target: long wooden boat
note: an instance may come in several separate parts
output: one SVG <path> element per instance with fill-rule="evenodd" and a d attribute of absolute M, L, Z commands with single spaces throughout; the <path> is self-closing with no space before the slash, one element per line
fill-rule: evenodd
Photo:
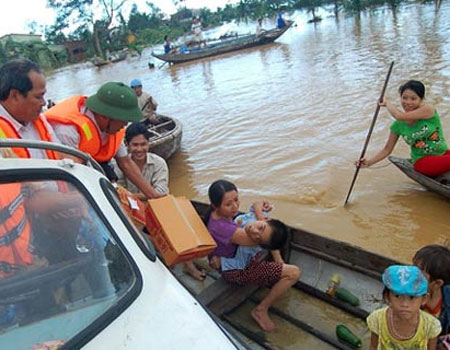
<path fill-rule="evenodd" d="M 211 41 L 207 43 L 207 47 L 197 47 L 189 49 L 183 53 L 177 52 L 165 54 L 164 53 L 152 52 L 153 56 L 164 61 L 175 64 L 186 62 L 203 58 L 222 54 L 230 52 L 270 43 L 274 41 L 290 28 L 292 22 L 285 27 L 280 29 L 277 28 L 265 31 L 260 35 L 253 34 L 240 36 L 233 38 L 229 38 L 222 40 Z"/>
<path fill-rule="evenodd" d="M 435 178 L 429 177 L 422 174 L 414 170 L 414 168 L 410 160 L 393 156 L 389 156 L 389 160 L 396 166 L 406 175 L 410 178 L 417 182 L 428 189 L 446 197 L 450 199 L 450 173 L 447 173 Z"/>
<path fill-rule="evenodd" d="M 224 282 L 217 273 L 209 270 L 205 261 L 196 261 L 198 265 L 208 270 L 208 275 L 206 281 L 198 282 L 176 270 L 175 272 L 181 282 L 213 313 L 229 328 L 245 341 L 251 349 L 335 349 L 350 350 L 350 346 L 339 341 L 336 336 L 335 329 L 338 324 L 344 324 L 363 341 L 363 348 L 369 348 L 370 336 L 366 326 L 365 319 L 371 311 L 383 306 L 381 275 L 386 266 L 399 263 L 395 260 L 375 254 L 350 244 L 325 237 L 297 228 L 291 227 L 291 238 L 283 252 L 284 260 L 301 268 L 301 277 L 292 290 L 274 305 L 270 311 L 278 329 L 272 333 L 263 333 L 250 317 L 250 311 L 267 292 L 266 288 L 233 286 Z M 360 305 L 354 306 L 326 293 L 329 282 L 334 274 L 339 274 L 342 286 L 360 299 Z M 204 215 L 208 206 L 203 203 L 192 201 L 199 215 Z"/>
<path fill-rule="evenodd" d="M 151 134 L 150 141 L 150 151 L 162 157 L 167 160 L 180 148 L 182 136 L 182 125 L 177 119 L 170 117 L 157 114 L 157 123 L 149 126 L 148 129 Z"/>

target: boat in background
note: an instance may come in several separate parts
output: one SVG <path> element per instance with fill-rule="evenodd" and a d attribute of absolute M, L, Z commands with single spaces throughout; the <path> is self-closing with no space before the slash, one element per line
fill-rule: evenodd
<path fill-rule="evenodd" d="M 114 52 L 108 55 L 108 59 L 104 59 L 100 57 L 96 56 L 94 56 L 91 60 L 91 61 L 95 66 L 99 67 L 125 60 L 128 55 L 128 50 L 122 50 L 120 51 Z"/>
<path fill-rule="evenodd" d="M 287 26 L 280 29 L 276 28 L 262 32 L 260 35 L 252 34 L 216 40 L 207 42 L 207 46 L 202 48 L 198 46 L 192 47 L 187 47 L 185 52 L 181 53 L 179 49 L 174 52 L 171 52 L 167 54 L 164 53 L 152 52 L 152 56 L 164 61 L 175 64 L 191 61 L 207 57 L 214 56 L 230 52 L 270 43 L 274 41 L 287 31 L 292 26 L 293 22 L 290 22 Z"/>
<path fill-rule="evenodd" d="M 99 56 L 94 56 L 91 60 L 91 61 L 95 66 L 99 67 L 110 64 L 111 62 L 102 58 L 98 57 Z"/>
<path fill-rule="evenodd" d="M 157 123 L 148 126 L 148 130 L 151 135 L 149 140 L 150 146 L 150 152 L 157 154 L 166 160 L 168 159 L 180 148 L 182 136 L 182 124 L 177 119 L 163 115 L 157 114 Z"/>
<path fill-rule="evenodd" d="M 444 174 L 434 178 L 422 174 L 414 170 L 413 164 L 409 161 L 411 160 L 393 156 L 389 156 L 389 160 L 396 166 L 406 175 L 413 180 L 430 190 L 437 193 L 450 199 L 450 172 Z"/>

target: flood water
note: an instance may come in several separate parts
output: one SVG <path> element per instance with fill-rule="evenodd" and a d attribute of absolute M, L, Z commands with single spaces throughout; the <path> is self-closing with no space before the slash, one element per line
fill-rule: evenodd
<path fill-rule="evenodd" d="M 427 100 L 441 112 L 444 131 L 450 142 L 450 2 L 446 1 L 438 11 L 433 3 L 404 5 L 394 14 L 387 7 L 363 14 L 358 18 L 340 16 L 339 20 L 323 12 L 323 21 L 317 24 L 307 24 L 308 15 L 298 12 L 285 16 L 297 23 L 273 44 L 180 65 L 149 69 L 150 49 L 145 50 L 141 56 L 100 68 L 85 63 L 59 70 L 49 77 L 47 97 L 57 101 L 74 94 L 92 94 L 105 81 L 122 81 L 126 83 L 137 77 L 143 81 L 144 89 L 152 94 L 159 103 L 159 112 L 179 119 L 184 125 L 182 149 L 169 160 L 171 193 L 205 201 L 209 184 L 220 177 L 230 180 L 239 188 L 243 211 L 254 200 L 265 197 L 275 205 L 273 216 L 295 226 L 407 262 L 416 249 L 426 244 L 446 242 L 449 238 L 450 202 L 443 197 L 425 190 L 407 177 L 386 160 L 374 169 L 361 169 L 348 206 L 343 206 L 355 169 L 353 164 L 361 152 L 390 63 L 395 63 L 386 94 L 387 98 L 399 104 L 398 86 L 409 79 L 423 80 L 427 89 Z M 382 109 L 369 144 L 367 155 L 371 156 L 384 145 L 392 118 Z M 409 157 L 409 148 L 401 139 L 393 153 L 399 157 Z M 243 32 L 254 29 L 254 23 L 238 27 Z M 274 22 L 264 21 L 264 27 L 271 28 Z M 163 62 L 152 60 L 158 66 Z"/>

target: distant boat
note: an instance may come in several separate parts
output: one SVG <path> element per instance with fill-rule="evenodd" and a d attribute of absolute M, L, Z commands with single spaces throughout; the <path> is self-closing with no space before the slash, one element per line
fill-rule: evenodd
<path fill-rule="evenodd" d="M 91 60 L 91 61 L 95 66 L 99 67 L 110 64 L 111 63 L 115 63 L 123 60 L 127 57 L 128 53 L 127 50 L 124 50 L 112 53 L 111 53 L 108 60 L 106 60 L 100 57 L 96 56 L 94 56 Z"/>
<path fill-rule="evenodd" d="M 197 46 L 193 48 L 188 47 L 186 52 L 182 53 L 178 51 L 166 54 L 162 53 L 152 52 L 153 56 L 161 60 L 174 64 L 186 62 L 203 58 L 222 54 L 234 51 L 240 50 L 273 42 L 289 29 L 293 22 L 290 22 L 287 26 L 280 29 L 277 28 L 264 31 L 261 35 L 252 34 L 217 40 L 207 42 L 207 47 L 201 47 Z"/>
<path fill-rule="evenodd" d="M 181 144 L 182 132 L 182 125 L 177 119 L 157 114 L 158 123 L 149 126 L 148 129 L 151 135 L 149 140 L 150 144 L 150 152 L 154 153 L 158 155 L 167 160 L 178 150 Z"/>
<path fill-rule="evenodd" d="M 91 60 L 91 61 L 95 66 L 99 67 L 110 64 L 111 62 L 107 60 L 101 58 L 97 56 L 94 56 Z"/>

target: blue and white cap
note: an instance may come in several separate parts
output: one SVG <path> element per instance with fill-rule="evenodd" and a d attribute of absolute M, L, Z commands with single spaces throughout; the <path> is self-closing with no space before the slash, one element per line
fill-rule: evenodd
<path fill-rule="evenodd" d="M 133 79 L 130 84 L 130 87 L 133 88 L 135 87 L 142 86 L 142 83 L 140 79 Z"/>
<path fill-rule="evenodd" d="M 382 276 L 382 280 L 385 286 L 394 293 L 400 295 L 417 296 L 421 296 L 426 294 L 428 290 L 428 284 L 427 280 L 418 267 L 410 265 L 392 265 L 385 270 Z"/>

